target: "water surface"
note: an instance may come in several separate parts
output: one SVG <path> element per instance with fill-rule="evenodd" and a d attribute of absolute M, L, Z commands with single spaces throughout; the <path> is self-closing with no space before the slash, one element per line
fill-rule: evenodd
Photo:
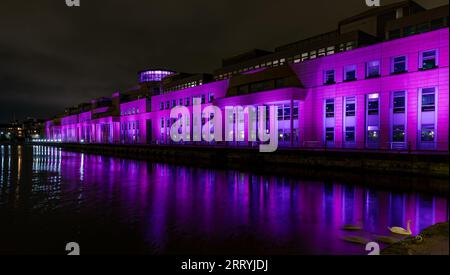
<path fill-rule="evenodd" d="M 260 175 L 244 172 L 196 168 L 69 152 L 57 148 L 41 146 L 1 146 L 0 173 L 0 253 L 35 254 L 64 253 L 65 244 L 72 241 L 80 243 L 82 253 L 183 254 L 365 254 L 364 246 L 343 240 L 347 235 L 373 240 L 379 235 L 390 236 L 387 226 L 406 226 L 407 219 L 413 221 L 412 230 L 415 234 L 434 223 L 448 220 L 448 202 L 446 198 L 424 194 L 381 191 L 359 186 L 357 182 L 341 182 L 293 179 L 287 177 Z M 355 232 L 344 231 L 340 228 L 345 224 L 360 225 L 364 230 Z"/>

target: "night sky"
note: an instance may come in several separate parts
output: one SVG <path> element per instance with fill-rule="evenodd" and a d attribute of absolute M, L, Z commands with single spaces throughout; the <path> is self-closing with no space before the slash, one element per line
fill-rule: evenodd
<path fill-rule="evenodd" d="M 64 108 L 101 96 L 107 96 L 117 91 L 137 84 L 137 71 L 148 68 L 159 67 L 186 72 L 210 72 L 221 66 L 221 59 L 254 48 L 272 50 L 277 46 L 335 29 L 339 20 L 368 9 L 364 0 L 347 0 L 343 1 L 327 0 L 239 0 L 193 0 L 165 1 L 143 0 L 81 0 L 81 8 L 68 8 L 63 0 L 37 0 L 33 1 L 1 0 L 0 5 L 0 123 L 12 121 L 14 114 L 17 120 L 28 116 L 46 118 L 63 112 Z M 422 0 L 417 2 L 427 8 L 448 4 L 448 0 Z M 397 1 L 380 0 L 382 4 L 389 4 Z"/>

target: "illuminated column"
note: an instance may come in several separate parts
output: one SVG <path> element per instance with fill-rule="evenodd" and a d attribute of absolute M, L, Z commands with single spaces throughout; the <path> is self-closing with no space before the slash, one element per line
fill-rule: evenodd
<path fill-rule="evenodd" d="M 292 97 L 291 96 L 290 105 L 290 147 L 293 147 L 294 143 L 294 122 L 293 118 L 294 110 L 294 101 Z"/>

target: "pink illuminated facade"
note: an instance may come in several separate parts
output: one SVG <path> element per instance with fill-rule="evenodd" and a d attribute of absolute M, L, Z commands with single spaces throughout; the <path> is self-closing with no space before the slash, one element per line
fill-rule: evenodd
<path fill-rule="evenodd" d="M 46 133 L 48 140 L 75 143 L 136 144 L 171 144 L 169 130 L 175 119 L 170 119 L 170 110 L 177 105 L 187 106 L 192 113 L 193 97 L 201 98 L 202 108 L 213 104 L 224 110 L 225 106 L 244 106 L 278 105 L 278 134 L 280 146 L 296 148 L 325 148 L 407 150 L 427 150 L 448 151 L 449 116 L 449 28 L 443 28 L 433 31 L 379 43 L 304 61 L 270 68 L 260 68 L 225 79 L 166 93 L 153 90 L 146 94 L 133 94 L 132 98 L 125 93 L 115 93 L 109 103 L 102 107 L 93 106 L 90 110 L 67 115 L 47 122 Z M 218 142 L 213 144 L 253 146 L 248 140 L 247 115 L 233 120 L 238 126 L 235 134 L 244 136 L 244 142 Z M 140 76 L 141 83 L 156 83 L 162 81 L 161 70 L 158 74 L 147 71 L 145 76 Z M 174 74 L 167 70 L 166 75 Z"/>

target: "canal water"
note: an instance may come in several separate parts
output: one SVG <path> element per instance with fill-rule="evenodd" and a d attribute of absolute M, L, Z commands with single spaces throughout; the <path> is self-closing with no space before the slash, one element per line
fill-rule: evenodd
<path fill-rule="evenodd" d="M 98 253 L 141 254 L 231 254 L 235 255 L 262 254 L 366 254 L 365 246 L 348 240 L 377 240 L 381 236 L 397 238 L 389 233 L 387 226 L 406 226 L 407 220 L 411 220 L 413 234 L 435 223 L 449 220 L 448 202 L 445 196 L 375 190 L 361 186 L 356 182 L 313 181 L 277 176 L 259 175 L 245 172 L 196 168 L 71 152 L 52 147 L 38 146 L 5 146 L 1 147 L 0 172 L 0 254 L 66 254 L 65 245 L 69 242 L 79 242 L 82 254 Z M 357 231 L 342 230 L 344 224 L 362 227 Z"/>

